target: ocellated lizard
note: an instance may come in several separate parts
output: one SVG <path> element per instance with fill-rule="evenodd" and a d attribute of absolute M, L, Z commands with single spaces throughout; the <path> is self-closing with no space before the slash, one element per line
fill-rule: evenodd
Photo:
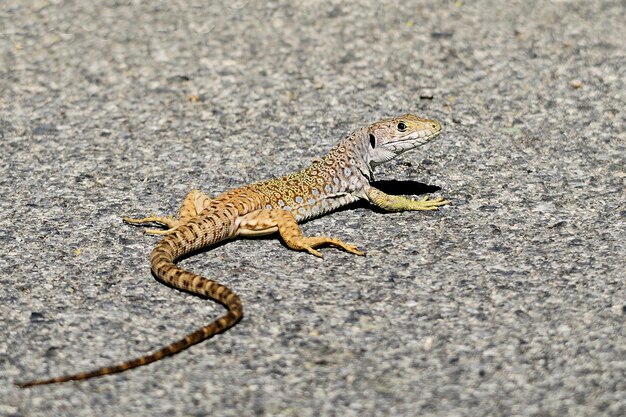
<path fill-rule="evenodd" d="M 215 198 L 211 198 L 197 190 L 192 190 L 183 201 L 178 218 L 151 216 L 139 219 L 123 218 L 127 223 L 138 224 L 155 223 L 165 226 L 165 230 L 146 230 L 147 233 L 165 235 L 151 253 L 151 266 L 153 273 L 162 281 L 184 291 L 208 297 L 227 307 L 227 312 L 212 323 L 153 353 L 116 365 L 77 374 L 19 383 L 23 387 L 84 379 L 120 372 L 150 363 L 174 354 L 230 328 L 244 316 L 240 298 L 226 286 L 183 269 L 175 264 L 177 260 L 189 253 L 238 236 L 265 235 L 277 232 L 288 247 L 295 250 L 304 250 L 316 256 L 323 256 L 316 248 L 322 245 L 336 246 L 356 255 L 365 255 L 353 245 L 331 237 L 305 237 L 297 223 L 323 214 L 363 198 L 386 211 L 433 210 L 450 202 L 441 198 L 413 200 L 400 196 L 388 195 L 370 185 L 375 167 L 406 151 L 429 142 L 440 134 L 441 126 L 439 122 L 408 114 L 397 118 L 385 119 L 355 131 L 342 140 L 324 157 L 316 160 L 306 169 L 286 176 L 265 181 L 229 191 Z"/>

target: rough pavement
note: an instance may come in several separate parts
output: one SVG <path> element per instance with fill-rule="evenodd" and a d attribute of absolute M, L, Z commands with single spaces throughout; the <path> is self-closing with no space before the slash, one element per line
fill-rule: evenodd
<path fill-rule="evenodd" d="M 3 0 L 0 10 L 0 416 L 626 416 L 626 196 L 626 42 L 624 1 L 397 1 L 241 2 L 228 7 L 216 2 L 92 2 Z M 225 282 L 243 297 L 247 317 L 232 330 L 169 359 L 122 374 L 83 382 L 18 390 L 12 381 L 90 369 L 146 353 L 185 334 L 221 314 L 219 305 L 161 286 L 149 273 L 148 254 L 157 239 L 121 222 L 121 216 L 174 212 L 187 190 L 197 186 L 210 194 L 299 169 L 356 126 L 407 111 L 441 119 L 445 130 L 437 141 L 381 167 L 378 178 L 410 194 L 432 189 L 454 203 L 436 213 L 380 213 L 361 205 L 304 224 L 307 234 L 329 234 L 357 244 L 368 253 L 364 258 L 324 248 L 325 260 L 290 251 L 276 239 L 236 240 L 183 261 L 187 268 Z"/>

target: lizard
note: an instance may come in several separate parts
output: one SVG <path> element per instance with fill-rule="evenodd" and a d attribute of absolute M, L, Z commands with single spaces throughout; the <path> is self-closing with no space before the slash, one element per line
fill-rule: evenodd
<path fill-rule="evenodd" d="M 426 196 L 418 200 L 384 193 L 371 185 L 375 168 L 404 152 L 431 141 L 439 135 L 442 128 L 438 121 L 407 114 L 396 118 L 384 119 L 359 129 L 346 136 L 323 157 L 314 159 L 310 166 L 298 172 L 235 189 L 213 198 L 196 189 L 187 193 L 176 217 L 151 215 L 143 218 L 122 218 L 126 223 L 138 225 L 159 224 L 165 229 L 146 229 L 146 234 L 165 235 L 152 251 L 150 261 L 152 272 L 161 281 L 183 291 L 212 299 L 226 308 L 226 313 L 214 321 L 179 340 L 144 356 L 118 364 L 80 373 L 19 383 L 16 385 L 23 387 L 86 379 L 121 372 L 157 361 L 223 332 L 237 324 L 244 317 L 241 298 L 226 286 L 218 282 L 188 271 L 177 265 L 177 260 L 189 254 L 226 240 L 242 236 L 254 236 L 278 233 L 287 247 L 323 257 L 316 247 L 330 245 L 356 255 L 365 255 L 358 248 L 339 239 L 325 236 L 309 237 L 304 235 L 299 226 L 300 222 L 319 216 L 358 200 L 366 200 L 385 211 L 434 210 L 450 202 L 440 197 L 431 199 Z"/>

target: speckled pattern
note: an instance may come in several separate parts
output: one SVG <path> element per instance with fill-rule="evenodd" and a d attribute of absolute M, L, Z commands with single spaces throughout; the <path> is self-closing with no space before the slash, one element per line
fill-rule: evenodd
<path fill-rule="evenodd" d="M 626 258 L 626 45 L 623 0 L 453 1 L 406 0 L 225 2 L 0 0 L 0 416 L 6 416 L 453 416 L 626 416 L 625 382 Z M 363 202 L 301 225 L 307 237 L 330 233 L 367 250 L 365 258 L 327 248 L 324 259 L 288 250 L 276 239 L 237 239 L 181 261 L 180 266 L 215 279 L 233 289 L 246 305 L 243 322 L 215 339 L 155 364 L 106 378 L 19 390 L 13 381 L 103 366 L 147 353 L 180 338 L 224 313 L 222 306 L 156 283 L 146 264 L 157 239 L 123 223 L 120 217 L 175 212 L 189 189 L 200 189 L 213 197 L 240 186 L 302 170 L 345 135 L 373 121 L 409 112 L 439 119 L 444 130 L 436 142 L 403 155 L 378 168 L 374 185 L 391 195 L 443 195 L 453 203 L 436 212 L 384 213 Z"/>

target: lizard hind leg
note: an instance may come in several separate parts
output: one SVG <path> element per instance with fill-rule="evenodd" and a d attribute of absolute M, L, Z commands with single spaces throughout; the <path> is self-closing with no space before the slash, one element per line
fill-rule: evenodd
<path fill-rule="evenodd" d="M 192 189 L 186 196 L 179 210 L 179 220 L 182 224 L 186 223 L 193 218 L 199 216 L 204 210 L 208 208 L 213 198 L 197 189 Z"/>
<path fill-rule="evenodd" d="M 167 229 L 146 229 L 145 233 L 155 235 L 163 235 L 171 233 L 181 225 L 186 223 L 193 218 L 198 216 L 202 211 L 208 207 L 211 200 L 209 196 L 196 189 L 192 189 L 186 196 L 181 205 L 178 218 L 171 216 L 159 216 L 151 215 L 147 217 L 137 219 L 126 217 L 123 218 L 124 221 L 131 224 L 137 224 L 156 223 L 165 226 Z"/>
<path fill-rule="evenodd" d="M 323 257 L 322 253 L 314 249 L 320 246 L 329 245 L 341 248 L 351 253 L 363 256 L 364 252 L 358 250 L 356 246 L 346 243 L 338 239 L 324 236 L 314 237 L 306 237 L 297 223 L 296 219 L 292 212 L 278 209 L 271 210 L 260 210 L 244 215 L 239 226 L 238 234 L 244 236 L 259 235 L 272 233 L 278 231 L 285 244 L 290 248 L 296 250 L 304 250 L 318 257 Z"/>

